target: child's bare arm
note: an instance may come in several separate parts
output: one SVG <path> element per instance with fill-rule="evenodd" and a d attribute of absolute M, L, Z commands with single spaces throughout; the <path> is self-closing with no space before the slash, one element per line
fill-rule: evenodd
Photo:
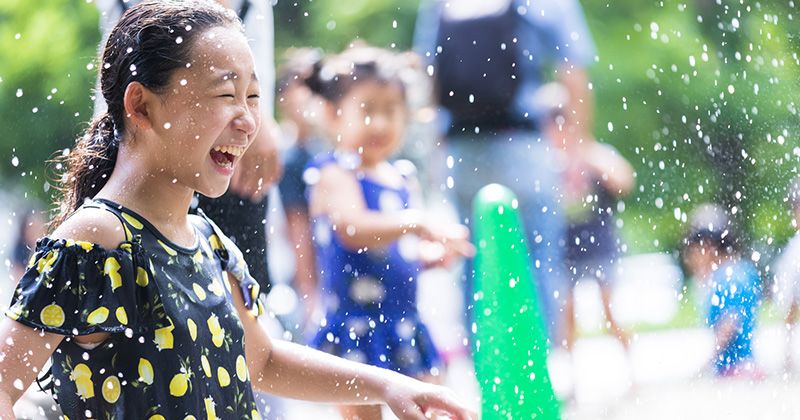
<path fill-rule="evenodd" d="M 420 234 L 424 229 L 420 212 L 416 210 L 407 210 L 394 213 L 383 213 L 368 209 L 365 202 L 359 185 L 353 174 L 334 165 L 329 165 L 322 169 L 320 181 L 313 189 L 310 202 L 312 216 L 327 215 L 333 224 L 338 237 L 347 248 L 355 249 L 385 246 L 407 233 Z"/>
<path fill-rule="evenodd" d="M 234 291 L 234 302 L 244 327 L 246 340 L 245 348 L 252 384 L 258 390 L 281 396 L 319 402 L 333 402 L 351 404 L 372 404 L 386 403 L 400 419 L 425 419 L 424 412 L 447 412 L 454 420 L 465 420 L 475 418 L 473 414 L 456 400 L 450 391 L 444 388 L 420 382 L 391 371 L 344 360 L 304 346 L 282 341 L 272 341 L 249 310 L 245 306 L 242 296 Z M 232 283 L 232 290 L 238 290 L 238 284 Z"/>
<path fill-rule="evenodd" d="M 63 336 L 39 331 L 7 318 L 0 323 L 0 336 L 2 340 L 0 344 L 0 420 L 13 419 L 13 405 L 39 374 L 41 368 L 61 341 Z"/>

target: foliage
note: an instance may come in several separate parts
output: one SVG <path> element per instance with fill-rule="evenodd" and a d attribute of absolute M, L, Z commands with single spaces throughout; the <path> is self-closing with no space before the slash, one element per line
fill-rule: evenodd
<path fill-rule="evenodd" d="M 3 134 L 0 143 L 0 176 L 4 184 L 21 183 L 34 194 L 42 196 L 45 191 L 44 161 L 57 151 L 70 146 L 91 115 L 90 88 L 94 82 L 95 71 L 86 67 L 93 63 L 99 38 L 97 14 L 93 5 L 69 0 L 50 0 L 46 2 L 34 2 L 22 0 L 4 0 L 0 5 L 0 128 Z"/>

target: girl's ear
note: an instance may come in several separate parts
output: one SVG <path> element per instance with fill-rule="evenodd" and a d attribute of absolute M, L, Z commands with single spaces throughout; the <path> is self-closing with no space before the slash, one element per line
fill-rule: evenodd
<path fill-rule="evenodd" d="M 126 126 L 134 127 L 138 129 L 148 129 L 153 127 L 152 114 L 154 102 L 157 98 L 154 93 L 139 82 L 131 82 L 127 87 L 125 92 L 123 101 L 126 117 L 133 125 L 126 124 Z"/>

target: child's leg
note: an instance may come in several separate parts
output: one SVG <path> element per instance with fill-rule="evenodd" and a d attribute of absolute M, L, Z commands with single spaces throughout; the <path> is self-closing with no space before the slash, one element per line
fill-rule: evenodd
<path fill-rule="evenodd" d="M 630 344 L 628 335 L 617 322 L 613 315 L 611 308 L 611 295 L 612 291 L 610 285 L 603 282 L 599 283 L 601 294 L 601 298 L 604 310 L 605 317 L 608 323 L 611 332 L 621 343 L 626 350 L 629 350 L 629 346 Z"/>
<path fill-rule="evenodd" d="M 344 420 L 382 420 L 382 407 L 379 405 L 347 405 L 345 406 L 340 406 L 339 410 Z"/>
<path fill-rule="evenodd" d="M 564 307 L 564 319 L 563 344 L 566 350 L 571 353 L 573 348 L 576 337 L 575 303 L 574 298 L 574 288 L 571 288 L 566 295 Z"/>

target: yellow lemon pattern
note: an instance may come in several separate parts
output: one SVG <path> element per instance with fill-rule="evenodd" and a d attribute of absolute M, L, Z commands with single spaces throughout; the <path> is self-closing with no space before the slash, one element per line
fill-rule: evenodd
<path fill-rule="evenodd" d="M 119 399 L 121 392 L 121 386 L 120 382 L 118 378 L 114 376 L 110 376 L 103 382 L 102 389 L 102 396 L 108 403 L 113 404 Z"/>
<path fill-rule="evenodd" d="M 118 288 L 122 285 L 122 278 L 119 272 L 119 270 L 121 267 L 119 263 L 116 258 L 112 257 L 108 257 L 105 262 L 105 271 L 109 278 L 112 286 L 112 290 L 116 290 Z"/>
<path fill-rule="evenodd" d="M 37 266 L 37 270 L 40 274 L 43 273 L 49 272 L 58 258 L 60 252 L 56 249 L 50 251 L 42 258 L 38 260 Z"/>
<path fill-rule="evenodd" d="M 236 360 L 236 373 L 239 380 L 243 382 L 247 381 L 248 375 L 248 368 L 244 356 L 239 355 Z"/>
<path fill-rule="evenodd" d="M 216 315 L 211 315 L 207 321 L 207 324 L 212 337 L 212 343 L 218 348 L 222 346 L 224 341 L 225 333 L 224 329 L 220 326 L 219 319 Z"/>
<path fill-rule="evenodd" d="M 134 217 L 124 212 L 121 212 L 121 216 L 133 227 L 137 230 L 142 230 L 144 226 L 141 222 Z"/>
<path fill-rule="evenodd" d="M 155 343 L 159 351 L 170 349 L 174 348 L 174 336 L 172 332 L 175 328 L 170 319 L 171 325 L 166 327 L 160 328 L 155 331 L 154 343 Z"/>
<path fill-rule="evenodd" d="M 87 318 L 87 322 L 91 325 L 96 325 L 104 323 L 108 319 L 109 311 L 106 307 L 101 306 L 90 313 Z"/>
<path fill-rule="evenodd" d="M 205 356 L 207 355 L 202 355 L 201 358 L 201 362 L 202 368 L 206 376 L 210 378 L 212 375 L 211 367 L 207 357 Z"/>
<path fill-rule="evenodd" d="M 193 290 L 197 297 L 200 301 L 204 301 L 206 299 L 207 295 L 205 291 L 199 284 L 195 283 L 193 283 L 192 288 L 193 286 Z"/>
<path fill-rule="evenodd" d="M 70 376 L 70 379 L 75 382 L 77 393 L 82 399 L 86 400 L 94 397 L 94 386 L 91 379 L 92 375 L 92 370 L 85 364 L 81 363 L 75 366 Z"/>
<path fill-rule="evenodd" d="M 139 380 L 144 383 L 148 385 L 152 385 L 154 380 L 154 373 L 152 364 L 148 360 L 144 358 L 140 358 L 139 361 L 138 368 Z"/>
<path fill-rule="evenodd" d="M 189 375 L 185 373 L 179 373 L 174 375 L 169 385 L 170 395 L 177 397 L 180 397 L 186 394 L 189 386 Z"/>
<path fill-rule="evenodd" d="M 124 307 L 120 307 L 116 309 L 115 314 L 117 319 L 122 325 L 126 325 L 128 324 L 128 320 L 127 313 Z"/>
<path fill-rule="evenodd" d="M 170 247 L 160 240 L 157 240 L 157 241 L 162 248 L 166 251 L 168 255 L 173 257 L 178 255 L 176 251 Z"/>
<path fill-rule="evenodd" d="M 230 383 L 231 378 L 228 372 L 225 368 L 220 366 L 217 370 L 217 374 L 219 382 L 221 387 L 226 387 L 231 384 Z"/>
<path fill-rule="evenodd" d="M 115 413 L 126 413 L 126 417 L 154 420 L 177 419 L 189 420 L 227 418 L 260 418 L 251 391 L 250 374 L 244 353 L 244 333 L 236 310 L 230 301 L 233 293 L 241 293 L 248 301 L 258 293 L 255 281 L 242 273 L 243 263 L 240 252 L 232 248 L 224 252 L 213 252 L 233 245 L 218 231 L 214 233 L 211 224 L 196 216 L 189 216 L 199 235 L 199 246 L 190 252 L 184 252 L 156 234 L 148 223 L 138 215 L 118 210 L 128 239 L 113 250 L 89 242 L 63 239 L 41 241 L 6 313 L 11 318 L 35 325 L 42 330 L 77 336 L 112 330 L 115 338 L 89 350 L 66 339 L 54 350 L 51 369 L 60 386 L 55 388 L 59 401 L 64 401 L 64 418 L 84 418 L 89 411 L 92 418 L 113 418 Z M 228 267 L 235 276 L 229 280 L 228 273 L 221 267 Z"/>
<path fill-rule="evenodd" d="M 65 314 L 63 309 L 57 304 L 53 303 L 43 308 L 40 315 L 40 319 L 43 324 L 52 327 L 60 327 L 64 324 L 65 320 Z"/>
<path fill-rule="evenodd" d="M 138 286 L 145 287 L 149 284 L 149 280 L 147 271 L 143 268 L 138 266 L 137 270 L 136 283 Z"/>
<path fill-rule="evenodd" d="M 195 322 L 190 318 L 188 318 L 187 321 L 187 327 L 189 331 L 191 340 L 195 342 L 197 338 L 197 326 Z"/>
<path fill-rule="evenodd" d="M 216 420 L 216 414 L 215 405 L 214 401 L 212 397 L 208 397 L 204 399 L 204 401 L 205 406 L 208 420 Z"/>

